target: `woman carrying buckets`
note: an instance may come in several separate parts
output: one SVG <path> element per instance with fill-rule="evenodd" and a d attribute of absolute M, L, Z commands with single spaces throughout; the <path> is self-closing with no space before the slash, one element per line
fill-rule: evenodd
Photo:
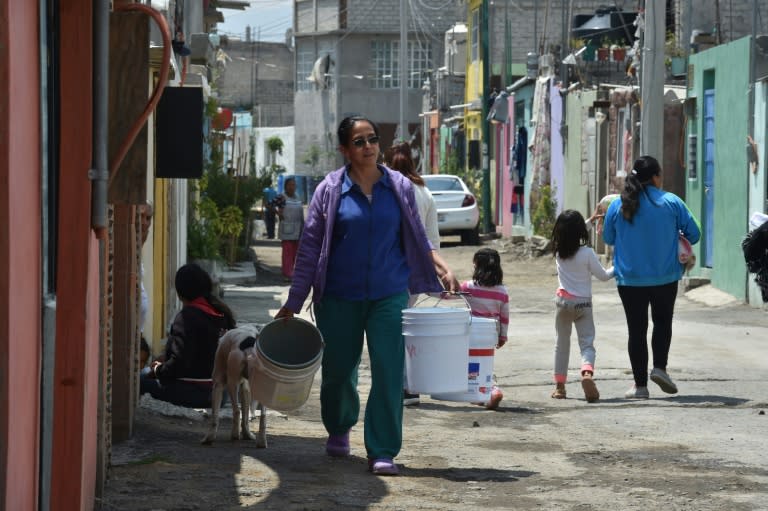
<path fill-rule="evenodd" d="M 299 247 L 293 279 L 288 299 L 275 318 L 290 317 L 299 312 L 312 287 L 314 314 L 326 344 L 322 360 L 321 416 L 328 435 L 325 452 L 331 456 L 348 456 L 350 452 L 349 431 L 358 421 L 360 402 L 357 390 L 357 373 L 365 337 L 371 364 L 372 384 L 365 411 L 364 436 L 370 472 L 382 475 L 397 475 L 398 468 L 394 461 L 402 445 L 402 394 L 404 347 L 401 326 L 401 311 L 407 307 L 408 293 L 439 292 L 444 288 L 457 292 L 459 285 L 451 271 L 430 244 L 418 215 L 413 186 L 407 178 L 377 163 L 380 154 L 378 126 L 364 117 L 348 117 L 341 121 L 338 130 L 339 149 L 348 163 L 325 177 L 313 195 Z"/>

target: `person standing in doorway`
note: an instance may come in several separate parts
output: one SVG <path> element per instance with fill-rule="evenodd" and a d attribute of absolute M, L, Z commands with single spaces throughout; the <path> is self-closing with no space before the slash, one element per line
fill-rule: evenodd
<path fill-rule="evenodd" d="M 430 243 L 420 222 L 412 183 L 401 174 L 377 163 L 380 151 L 378 127 L 368 119 L 356 116 L 343 119 L 337 130 L 340 151 L 348 163 L 325 177 L 313 195 L 299 249 L 293 281 L 286 301 L 275 318 L 290 317 L 299 312 L 312 287 L 314 314 L 326 344 L 323 354 L 320 395 L 322 420 L 328 435 L 325 453 L 335 457 L 350 456 L 350 430 L 359 420 L 360 398 L 357 390 L 358 370 L 365 340 L 368 348 L 372 381 L 364 417 L 364 437 L 369 470 L 378 475 L 395 475 L 400 472 L 394 461 L 402 446 L 404 343 L 401 327 L 402 309 L 406 308 L 409 294 L 458 290 L 458 282 Z"/>
<path fill-rule="evenodd" d="M 284 193 L 275 199 L 276 211 L 279 218 L 278 236 L 281 241 L 282 251 L 282 274 L 287 279 L 291 279 L 293 276 L 299 242 L 304 225 L 304 218 L 303 203 L 296 193 L 296 182 L 295 177 L 287 177 L 284 182 Z"/>
<path fill-rule="evenodd" d="M 666 372 L 672 334 L 672 321 L 679 280 L 682 276 L 684 268 L 678 257 L 679 238 L 681 234 L 692 244 L 698 243 L 701 235 L 699 224 L 682 200 L 674 194 L 662 190 L 662 170 L 657 160 L 650 156 L 643 156 L 636 160 L 626 180 L 620 197 L 612 202 L 605 215 L 603 237 L 606 244 L 614 246 L 614 268 L 618 291 L 625 313 L 628 330 L 628 350 L 635 384 L 625 393 L 625 398 L 646 399 L 650 396 L 647 386 L 649 357 L 647 344 L 648 310 L 650 306 L 653 329 L 651 339 L 654 365 L 649 377 L 666 393 L 675 394 L 679 389 Z"/>

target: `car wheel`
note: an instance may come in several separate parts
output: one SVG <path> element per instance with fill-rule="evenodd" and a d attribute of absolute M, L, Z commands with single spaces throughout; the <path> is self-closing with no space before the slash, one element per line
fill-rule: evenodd
<path fill-rule="evenodd" d="M 474 228 L 469 230 L 465 230 L 461 232 L 461 243 L 465 245 L 480 245 L 479 229 L 479 225 Z"/>

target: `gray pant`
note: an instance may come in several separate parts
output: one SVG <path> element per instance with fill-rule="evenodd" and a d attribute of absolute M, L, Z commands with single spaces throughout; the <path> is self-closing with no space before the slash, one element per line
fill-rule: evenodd
<path fill-rule="evenodd" d="M 556 308 L 555 315 L 556 343 L 554 352 L 555 382 L 565 383 L 569 364 L 570 340 L 572 325 L 575 325 L 582 359 L 581 372 L 586 370 L 594 372 L 595 352 L 593 345 L 595 334 L 591 299 L 570 299 L 555 297 L 555 304 Z"/>

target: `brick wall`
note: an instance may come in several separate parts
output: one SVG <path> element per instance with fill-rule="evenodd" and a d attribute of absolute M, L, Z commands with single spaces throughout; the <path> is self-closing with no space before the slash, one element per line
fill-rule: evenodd
<path fill-rule="evenodd" d="M 219 100 L 222 105 L 239 110 L 252 110 L 255 116 L 254 123 L 258 123 L 258 112 L 261 111 L 261 126 L 288 126 L 293 124 L 294 62 L 294 54 L 291 48 L 284 43 L 264 42 L 249 42 L 230 39 L 222 44 L 222 49 L 230 58 L 225 67 L 219 69 L 219 76 L 215 83 L 219 94 Z"/>
<path fill-rule="evenodd" d="M 400 27 L 399 0 L 358 1 L 348 0 L 348 13 L 347 30 L 364 33 L 400 33 Z M 466 20 L 466 6 L 458 0 L 454 0 L 453 4 L 441 9 L 431 8 L 436 4 L 444 4 L 429 0 L 424 2 L 411 2 L 407 17 L 409 21 L 408 30 L 412 33 L 419 33 L 420 39 L 429 38 L 428 34 L 441 34 L 437 37 L 442 38 L 442 34 L 456 22 Z"/>
<path fill-rule="evenodd" d="M 696 0 L 692 3 L 691 22 L 691 30 L 701 30 L 707 33 L 712 33 L 717 21 L 718 12 L 717 5 L 719 3 L 720 32 L 721 42 L 727 42 L 739 39 L 751 33 L 753 15 L 758 19 L 758 33 L 765 33 L 768 28 L 768 5 L 763 1 L 756 2 L 758 11 L 756 16 L 753 12 L 753 0 L 731 0 L 727 2 L 712 0 Z M 688 35 L 683 33 L 686 29 L 687 11 L 686 7 L 689 2 L 685 0 L 674 0 L 676 10 L 679 14 L 675 20 L 675 33 L 684 44 Z"/>

